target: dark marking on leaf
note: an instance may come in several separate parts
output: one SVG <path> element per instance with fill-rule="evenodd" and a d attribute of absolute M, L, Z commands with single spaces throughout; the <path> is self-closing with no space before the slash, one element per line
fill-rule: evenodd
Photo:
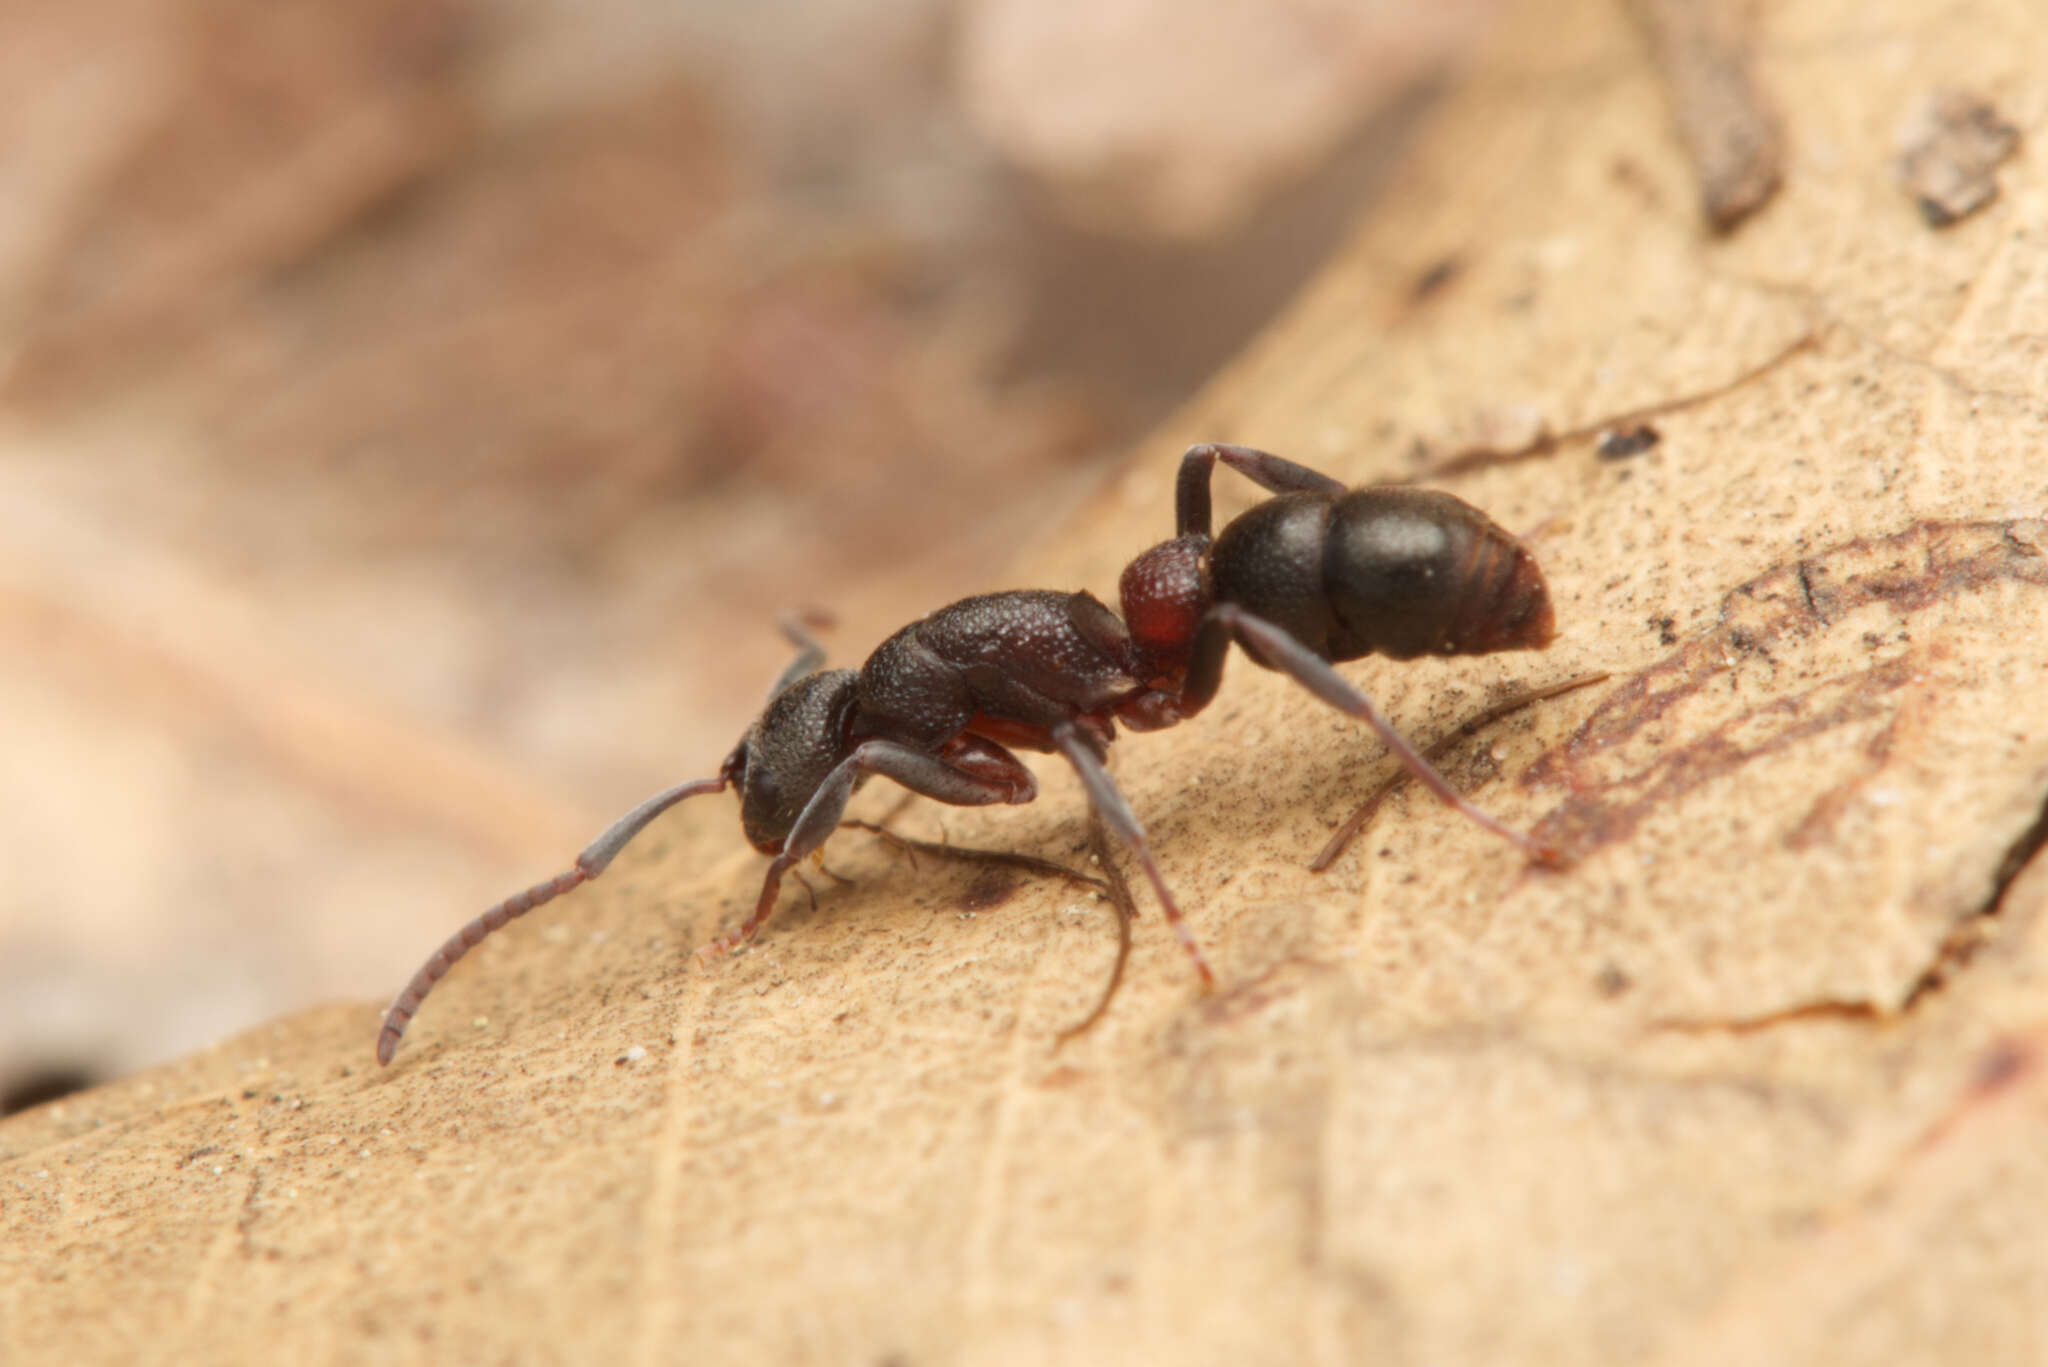
<path fill-rule="evenodd" d="M 2031 551 L 2038 523 L 1922 521 L 1890 536 L 1859 539 L 1773 568 L 1724 594 L 1717 627 L 1693 635 L 1670 654 L 1617 685 L 1569 739 L 1537 758 L 1518 778 L 1525 787 L 1552 787 L 1568 795 L 1531 833 L 1579 857 L 1629 837 L 1646 816 L 1746 765 L 1844 725 L 1875 723 L 1871 774 L 1886 760 L 1903 692 L 1922 681 L 1925 661 L 1912 650 L 1766 698 L 1705 729 L 1685 725 L 1679 711 L 1717 686 L 1725 692 L 1751 660 L 1769 661 L 1864 606 L 1887 604 L 1901 619 L 2000 581 L 2048 588 L 2048 558 Z M 1787 840 L 1811 842 L 1838 814 L 1848 795 L 1837 792 L 1824 797 Z M 1680 743 L 1648 744 L 1659 735 L 1691 736 Z"/>
<path fill-rule="evenodd" d="M 1429 301 L 1442 292 L 1464 272 L 1465 264 L 1457 255 L 1449 255 L 1439 260 L 1420 273 L 1410 285 L 1407 294 L 1407 304 L 1411 309 Z"/>
<path fill-rule="evenodd" d="M 1601 969 L 1595 980 L 1595 988 L 1604 998 L 1616 998 L 1626 993 L 1633 986 L 1632 981 L 1625 971 L 1615 964 L 1609 963 Z"/>
<path fill-rule="evenodd" d="M 1958 90 L 1935 91 L 1909 119 L 1900 134 L 1897 173 L 1901 186 L 1913 196 L 1925 223 L 1934 228 L 1947 227 L 1992 202 L 1999 190 L 1993 172 L 2018 147 L 2019 130 L 2003 119 L 1988 99 Z"/>
<path fill-rule="evenodd" d="M 1002 905 L 1013 897 L 1019 886 L 1018 879 L 1000 869 L 991 867 L 982 870 L 963 892 L 959 904 L 961 910 L 972 911 L 986 910 Z"/>
<path fill-rule="evenodd" d="M 2044 801 L 2035 821 L 2010 845 L 1993 874 L 1988 895 L 1972 915 L 1956 924 L 1944 938 L 1931 963 L 1911 988 L 1905 1004 L 1909 1009 L 1927 996 L 1942 989 L 1959 969 L 1965 967 L 1991 938 L 2011 886 L 2048 843 L 2048 797 Z"/>
<path fill-rule="evenodd" d="M 1612 462 L 1629 458 L 1654 449 L 1661 442 L 1661 433 L 1651 423 L 1638 421 L 1605 428 L 1596 436 L 1595 453 L 1600 460 Z"/>

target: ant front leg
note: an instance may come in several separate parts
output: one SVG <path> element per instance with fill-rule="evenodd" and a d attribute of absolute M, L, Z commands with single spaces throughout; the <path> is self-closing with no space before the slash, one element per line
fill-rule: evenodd
<path fill-rule="evenodd" d="M 1141 824 L 1103 765 L 1100 756 L 1077 726 L 1063 722 L 1052 730 L 1052 739 L 1079 774 L 1092 805 L 1110 829 L 1137 858 L 1160 901 L 1171 929 L 1192 961 L 1204 987 L 1214 986 L 1214 975 L 1154 861 Z"/>
<path fill-rule="evenodd" d="M 1336 495 L 1345 492 L 1345 486 L 1333 478 L 1280 457 L 1248 447 L 1216 443 L 1195 444 L 1184 453 L 1176 487 L 1177 535 L 1210 534 L 1212 521 L 1210 486 L 1214 463 L 1218 458 L 1268 491 L 1276 493 L 1303 492 Z"/>
<path fill-rule="evenodd" d="M 1465 799 L 1388 721 L 1368 696 L 1345 680 L 1332 665 L 1277 625 L 1227 602 L 1216 607 L 1197 631 L 1183 696 L 1185 707 L 1194 712 L 1211 700 L 1219 687 L 1225 655 L 1233 638 L 1262 663 L 1282 671 L 1332 707 L 1368 724 L 1407 770 L 1448 805 L 1483 828 L 1520 847 L 1535 861 L 1554 867 L 1565 863 L 1563 853 L 1504 823 Z"/>
<path fill-rule="evenodd" d="M 869 774 L 883 776 L 914 792 L 954 806 L 1028 803 L 1036 797 L 1035 778 L 1012 754 L 992 742 L 964 736 L 949 743 L 944 754 L 935 754 L 885 739 L 864 741 L 826 776 L 807 803 L 766 872 L 754 912 L 734 931 L 715 939 L 696 952 L 701 963 L 751 941 L 774 908 L 783 874 L 820 847 L 841 823 L 848 800 L 860 780 Z"/>

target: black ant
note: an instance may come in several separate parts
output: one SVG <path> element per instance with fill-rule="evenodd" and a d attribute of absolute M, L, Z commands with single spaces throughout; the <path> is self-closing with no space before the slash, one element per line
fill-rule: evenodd
<path fill-rule="evenodd" d="M 1283 671 L 1328 704 L 1369 724 L 1408 771 L 1459 812 L 1549 864 L 1558 854 L 1469 804 L 1331 664 L 1377 653 L 1395 659 L 1543 648 L 1554 638 L 1553 610 L 1540 569 L 1520 542 L 1456 496 L 1406 487 L 1346 488 L 1332 478 L 1272 455 L 1238 446 L 1199 444 L 1184 453 L 1177 483 L 1177 536 L 1139 555 L 1120 576 L 1121 619 L 1087 591 L 1020 590 L 966 598 L 907 626 L 881 644 L 859 669 L 820 670 L 825 652 L 796 626 L 785 627 L 802 651 L 777 681 L 768 705 L 714 777 L 683 784 L 651 797 L 617 821 L 578 856 L 574 867 L 497 905 L 456 932 L 420 969 L 386 1012 L 376 1047 L 386 1064 L 424 997 L 459 957 L 504 924 L 596 877 L 653 818 L 687 797 L 737 788 L 745 837 L 771 859 L 754 910 L 739 927 L 697 951 L 702 960 L 750 941 L 774 907 L 783 874 L 826 843 L 855 788 L 873 774 L 945 804 L 1030 803 L 1038 786 L 1012 749 L 1062 754 L 1077 770 L 1094 809 L 1137 859 L 1204 985 L 1215 979 L 1152 857 L 1140 824 L 1103 766 L 1118 721 L 1134 732 L 1164 729 L 1197 714 L 1214 699 L 1233 640 L 1259 665 Z M 1276 496 L 1232 519 L 1212 540 L 1210 479 L 1218 458 Z"/>

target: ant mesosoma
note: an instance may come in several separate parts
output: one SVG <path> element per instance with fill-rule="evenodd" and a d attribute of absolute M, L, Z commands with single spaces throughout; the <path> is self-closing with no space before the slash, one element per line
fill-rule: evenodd
<path fill-rule="evenodd" d="M 1177 536 L 1138 555 L 1120 576 L 1121 619 L 1088 592 L 1023 590 L 968 597 L 905 627 L 880 645 L 859 669 L 821 670 L 824 650 L 793 624 L 785 628 L 802 651 L 777 682 L 765 709 L 713 778 L 684 783 L 640 803 L 578 855 L 574 868 L 501 902 L 454 934 L 419 970 L 387 1011 L 376 1046 L 379 1063 L 388 1063 L 420 1002 L 457 959 L 506 923 L 596 877 L 651 820 L 685 798 L 737 788 L 745 837 L 771 859 L 754 910 L 739 927 L 697 951 L 702 959 L 750 941 L 773 909 L 784 873 L 826 843 L 855 788 L 874 774 L 947 805 L 1032 802 L 1037 784 L 1012 749 L 1062 754 L 1076 769 L 1094 808 L 1140 864 L 1204 985 L 1214 977 L 1151 855 L 1141 825 L 1103 766 L 1118 721 L 1134 732 L 1164 729 L 1197 714 L 1214 699 L 1233 640 L 1259 665 L 1282 671 L 1334 708 L 1368 723 L 1408 771 L 1460 813 L 1547 863 L 1557 854 L 1468 803 L 1331 664 L 1377 653 L 1396 659 L 1542 648 L 1554 638 L 1553 610 L 1540 569 L 1520 542 L 1452 494 L 1395 486 L 1348 490 L 1332 478 L 1272 455 L 1238 446 L 1198 444 L 1184 454 L 1177 483 Z M 1218 458 L 1273 494 L 1211 536 L 1211 474 Z"/>

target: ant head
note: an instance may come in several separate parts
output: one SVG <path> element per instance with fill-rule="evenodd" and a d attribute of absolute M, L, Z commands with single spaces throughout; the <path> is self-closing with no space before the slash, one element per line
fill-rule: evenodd
<path fill-rule="evenodd" d="M 846 723 L 854 698 L 857 673 L 849 669 L 806 674 L 780 690 L 725 762 L 720 776 L 739 790 L 743 830 L 750 843 L 766 854 L 779 852 L 803 810 L 830 772 L 849 752 Z"/>

